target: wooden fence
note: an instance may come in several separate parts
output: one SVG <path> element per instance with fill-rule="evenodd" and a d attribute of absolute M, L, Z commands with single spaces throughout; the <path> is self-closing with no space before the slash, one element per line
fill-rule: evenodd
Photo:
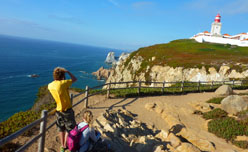
<path fill-rule="evenodd" d="M 82 92 L 78 94 L 74 95 L 71 94 L 71 101 L 73 104 L 73 99 L 85 93 L 85 97 L 73 105 L 72 108 L 73 108 L 78 105 L 82 102 L 85 101 L 85 107 L 88 108 L 88 98 L 92 96 L 106 92 L 107 98 L 111 97 L 110 96 L 110 92 L 111 90 L 122 89 L 137 88 L 137 93 L 140 94 L 141 92 L 141 88 L 160 88 L 162 93 L 164 93 L 166 88 L 176 88 L 181 90 L 182 92 L 186 88 L 196 88 L 196 91 L 200 91 L 201 86 L 207 86 L 213 89 L 214 87 L 219 86 L 225 84 L 227 84 L 233 87 L 236 86 L 242 86 L 245 84 L 247 84 L 247 80 L 240 80 L 236 81 L 232 80 L 234 81 L 225 81 L 197 82 L 183 82 L 185 81 L 177 82 L 150 82 L 140 81 L 118 82 L 112 82 L 90 88 L 87 85 L 85 91 Z M 30 146 L 39 139 L 38 148 L 38 152 L 44 152 L 45 139 L 46 131 L 48 130 L 55 125 L 56 121 L 53 121 L 47 128 L 47 118 L 55 113 L 55 109 L 48 113 L 48 111 L 44 110 L 42 111 L 41 118 L 35 121 L 16 132 L 0 140 L 0 147 L 21 135 L 25 132 L 40 124 L 40 133 L 36 136 L 34 137 L 21 147 L 17 150 L 17 152 L 21 152 L 28 148 Z M 96 88 L 100 88 L 101 90 L 95 93 L 89 94 L 91 90 L 98 89 Z M 116 85 L 120 85 L 123 84 L 127 86 L 128 87 L 117 88 Z M 106 86 L 107 86 L 106 89 L 101 89 Z M 144 85 L 142 87 L 142 84 L 146 84 Z M 191 84 L 192 85 L 187 85 L 187 84 Z"/>

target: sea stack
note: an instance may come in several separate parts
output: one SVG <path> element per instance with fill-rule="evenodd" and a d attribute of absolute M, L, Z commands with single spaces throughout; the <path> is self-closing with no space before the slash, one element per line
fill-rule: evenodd
<path fill-rule="evenodd" d="M 107 63 L 112 64 L 116 64 L 117 61 L 115 59 L 115 53 L 113 52 L 109 52 L 105 61 Z"/>

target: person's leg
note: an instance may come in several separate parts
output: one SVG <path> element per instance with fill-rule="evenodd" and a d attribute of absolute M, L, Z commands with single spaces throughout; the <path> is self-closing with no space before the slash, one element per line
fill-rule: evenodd
<path fill-rule="evenodd" d="M 59 132 L 60 139 L 61 145 L 61 147 L 66 148 L 64 145 L 65 145 L 65 132 L 61 132 L 63 131 Z"/>
<path fill-rule="evenodd" d="M 65 133 L 64 136 L 64 140 L 63 147 L 66 148 L 67 148 L 67 142 L 68 132 L 63 132 Z"/>
<path fill-rule="evenodd" d="M 65 135 L 65 126 L 64 122 L 63 117 L 60 112 L 56 112 L 57 119 L 56 124 L 58 128 L 60 141 L 61 144 L 60 151 L 63 152 L 65 151 L 64 147 Z"/>

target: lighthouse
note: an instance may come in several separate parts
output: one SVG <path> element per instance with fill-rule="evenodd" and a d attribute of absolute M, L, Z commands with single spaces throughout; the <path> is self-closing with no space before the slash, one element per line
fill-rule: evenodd
<path fill-rule="evenodd" d="M 211 32 L 212 37 L 213 36 L 218 36 L 216 37 L 222 36 L 221 33 L 221 29 L 222 25 L 220 21 L 221 19 L 221 17 L 219 13 L 218 13 L 215 18 L 214 22 L 212 23 Z"/>

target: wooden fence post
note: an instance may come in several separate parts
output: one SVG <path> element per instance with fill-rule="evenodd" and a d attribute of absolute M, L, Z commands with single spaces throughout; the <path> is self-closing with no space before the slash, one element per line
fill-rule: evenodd
<path fill-rule="evenodd" d="M 225 80 L 221 82 L 223 83 L 222 84 L 224 85 L 225 84 Z"/>
<path fill-rule="evenodd" d="M 181 84 L 181 92 L 183 92 L 184 86 L 184 81 L 182 81 Z"/>
<path fill-rule="evenodd" d="M 162 94 L 164 94 L 165 82 L 164 80 L 162 88 Z"/>
<path fill-rule="evenodd" d="M 198 91 L 200 91 L 200 81 L 198 81 L 198 85 L 197 88 L 198 86 Z"/>
<path fill-rule="evenodd" d="M 85 95 L 86 98 L 85 101 L 86 99 L 85 104 L 85 108 L 88 108 L 88 100 L 89 88 L 90 87 L 86 86 L 86 90 Z"/>
<path fill-rule="evenodd" d="M 107 87 L 107 98 L 111 97 L 110 96 L 110 93 L 111 81 L 110 81 Z"/>
<path fill-rule="evenodd" d="M 211 81 L 211 89 L 213 89 L 213 81 Z"/>
<path fill-rule="evenodd" d="M 241 87 L 243 84 L 243 80 L 241 80 Z"/>
<path fill-rule="evenodd" d="M 138 93 L 140 96 L 141 85 L 141 81 L 139 81 L 138 87 L 139 85 L 138 89 Z"/>
<path fill-rule="evenodd" d="M 71 101 L 71 105 L 73 105 L 73 94 L 71 92 L 70 97 Z"/>
<path fill-rule="evenodd" d="M 41 116 L 41 117 L 45 119 L 40 123 L 40 132 L 42 135 L 40 139 L 39 138 L 38 152 L 44 152 L 45 140 L 46 130 L 47 116 L 48 112 L 47 110 L 43 110 Z"/>
<path fill-rule="evenodd" d="M 234 88 L 235 83 L 234 79 L 232 84 L 233 86 Z"/>

